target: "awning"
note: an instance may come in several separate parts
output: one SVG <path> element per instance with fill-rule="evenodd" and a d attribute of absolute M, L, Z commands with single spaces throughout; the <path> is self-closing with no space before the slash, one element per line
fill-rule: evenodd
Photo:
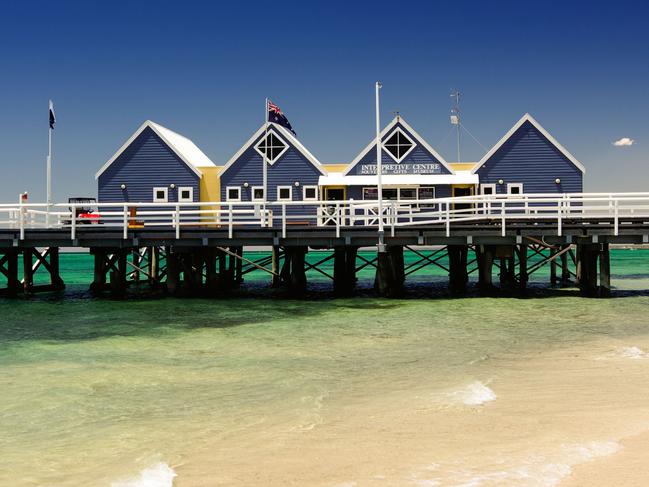
<path fill-rule="evenodd" d="M 453 174 L 417 175 L 419 174 L 387 175 L 382 175 L 382 186 L 429 185 L 477 184 L 479 179 L 477 174 L 472 174 L 468 171 L 459 171 Z M 378 184 L 376 175 L 359 176 L 346 176 L 341 173 L 330 173 L 326 176 L 320 176 L 319 181 L 319 185 L 324 186 L 375 186 Z"/>

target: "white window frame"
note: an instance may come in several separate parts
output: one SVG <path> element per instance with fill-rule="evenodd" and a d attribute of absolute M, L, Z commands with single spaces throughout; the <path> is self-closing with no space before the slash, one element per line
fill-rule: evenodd
<path fill-rule="evenodd" d="M 417 144 L 414 140 L 399 127 L 397 127 L 386 137 L 382 141 L 381 145 L 383 150 L 397 163 L 402 162 L 415 148 Z M 393 137 L 396 132 L 400 132 L 412 145 L 400 158 L 396 158 L 391 152 L 387 150 L 385 145 L 387 141 Z"/>
<path fill-rule="evenodd" d="M 169 201 L 168 196 L 168 187 L 153 187 L 153 202 L 156 203 L 166 203 Z M 163 191 L 165 195 L 162 199 L 158 198 L 157 195 L 158 191 Z"/>
<path fill-rule="evenodd" d="M 190 186 L 191 187 L 179 187 L 178 190 L 178 202 L 193 202 L 193 190 L 194 188 Z M 189 196 L 186 200 L 181 197 L 183 191 L 189 191 Z"/>
<path fill-rule="evenodd" d="M 293 188 L 294 187 L 285 185 L 283 186 L 277 186 L 276 200 L 279 201 L 292 201 L 293 192 Z M 288 189 L 289 191 L 289 198 L 282 198 L 280 197 L 280 193 L 282 189 Z"/>
<path fill-rule="evenodd" d="M 241 201 L 241 187 L 237 186 L 227 186 L 226 188 L 226 192 L 225 197 L 226 195 L 226 201 L 238 202 Z M 230 197 L 230 190 L 236 190 L 238 194 L 238 198 L 234 199 Z"/>
<path fill-rule="evenodd" d="M 496 184 L 494 183 L 482 183 L 484 184 L 480 184 L 480 193 L 481 195 L 485 195 L 484 189 L 487 188 L 491 188 L 492 190 L 492 195 L 496 195 L 497 190 L 496 189 Z"/>
<path fill-rule="evenodd" d="M 273 165 L 276 161 L 280 159 L 288 149 L 289 145 L 283 138 L 279 136 L 277 132 L 269 128 L 266 135 L 262 136 L 261 138 L 254 147 L 257 152 L 264 158 L 264 152 L 260 148 L 260 147 L 264 141 L 268 137 L 272 134 L 283 144 L 284 144 L 284 148 L 276 157 L 272 159 L 268 158 L 266 160 L 268 164 Z"/>
<path fill-rule="evenodd" d="M 303 186 L 302 197 L 303 201 L 318 201 L 319 197 L 319 193 L 318 189 L 319 189 L 317 185 L 305 185 Z M 315 198 L 307 197 L 306 194 L 307 189 L 314 189 L 315 191 Z"/>
<path fill-rule="evenodd" d="M 512 196 L 511 189 L 515 187 L 519 188 L 519 192 L 518 194 L 514 194 L 514 196 L 521 195 L 523 194 L 523 183 L 507 183 L 507 194 Z"/>
<path fill-rule="evenodd" d="M 265 200 L 264 187 L 262 186 L 252 186 L 251 189 L 251 201 L 256 202 L 262 202 Z M 262 197 L 260 198 L 256 198 L 255 195 L 255 191 L 257 190 L 261 190 L 262 192 Z"/>

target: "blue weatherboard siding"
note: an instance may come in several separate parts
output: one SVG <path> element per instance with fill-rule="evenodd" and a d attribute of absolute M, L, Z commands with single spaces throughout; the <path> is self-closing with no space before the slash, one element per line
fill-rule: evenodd
<path fill-rule="evenodd" d="M 382 137 L 383 142 L 392 135 L 394 131 L 398 127 L 414 141 L 415 147 L 400 163 L 396 163 L 390 154 L 384 150 L 381 157 L 383 168 L 382 174 L 450 174 L 450 172 L 434 155 L 419 143 L 412 133 L 407 130 L 402 124 L 398 123 Z M 373 170 L 376 166 L 376 146 L 374 143 L 371 148 L 351 170 L 346 175 L 367 175 L 368 173 L 362 171 L 363 165 Z"/>
<path fill-rule="evenodd" d="M 583 192 L 583 173 L 542 134 L 527 120 L 477 171 L 480 183 L 492 183 L 496 184 L 497 193 L 507 193 L 507 183 L 523 183 L 523 192 L 528 193 L 550 193 Z M 561 180 L 561 184 L 554 183 L 557 178 Z M 503 180 L 505 184 L 498 184 L 499 179 Z"/>
<path fill-rule="evenodd" d="M 100 202 L 153 202 L 153 187 L 167 187 L 169 202 L 177 202 L 178 187 L 193 187 L 193 201 L 199 201 L 199 183 L 200 179 L 162 140 L 151 128 L 147 127 L 141 133 L 98 178 L 98 198 Z M 168 188 L 171 184 L 175 184 L 175 189 Z M 126 190 L 121 189 L 122 184 L 126 184 Z"/>
<path fill-rule="evenodd" d="M 273 202 L 277 200 L 277 186 L 291 186 L 293 201 L 302 201 L 303 185 L 317 185 L 321 173 L 301 152 L 288 141 L 286 137 L 280 135 L 281 139 L 290 146 L 280 158 L 267 168 L 268 201 Z M 263 133 L 225 172 L 220 175 L 221 187 L 221 200 L 226 201 L 227 186 L 241 187 L 241 201 L 251 201 L 252 191 L 252 186 L 263 186 L 263 158 L 253 147 L 264 137 Z M 243 187 L 245 181 L 250 185 L 247 189 Z M 300 183 L 299 187 L 293 186 L 296 180 Z"/>

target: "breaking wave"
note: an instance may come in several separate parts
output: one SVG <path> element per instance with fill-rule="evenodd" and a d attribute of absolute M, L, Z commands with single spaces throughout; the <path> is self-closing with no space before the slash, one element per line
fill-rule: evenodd
<path fill-rule="evenodd" d="M 173 485 L 174 479 L 177 475 L 175 471 L 167 464 L 163 462 L 160 462 L 141 471 L 138 476 L 123 481 L 113 482 L 110 487 L 172 487 Z"/>
<path fill-rule="evenodd" d="M 483 383 L 479 381 L 475 381 L 461 388 L 448 393 L 448 397 L 454 402 L 459 402 L 465 405 L 474 406 L 482 405 L 490 401 L 494 401 L 497 397 L 493 390 Z"/>

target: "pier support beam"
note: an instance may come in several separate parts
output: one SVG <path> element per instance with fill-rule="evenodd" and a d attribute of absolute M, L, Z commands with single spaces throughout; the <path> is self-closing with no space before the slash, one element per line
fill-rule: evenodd
<path fill-rule="evenodd" d="M 468 259 L 468 247 L 465 245 L 450 245 L 447 247 L 449 266 L 449 290 L 453 293 L 461 294 L 465 293 L 468 281 L 467 261 Z"/>
<path fill-rule="evenodd" d="M 581 293 L 585 296 L 594 297 L 599 295 L 598 280 L 598 268 L 597 264 L 600 251 L 600 244 L 583 243 L 577 245 L 577 268 L 578 282 Z"/>
<path fill-rule="evenodd" d="M 305 269 L 305 260 L 308 249 L 304 246 L 284 247 L 284 262 L 280 273 L 282 284 L 288 288 L 293 293 L 298 296 L 302 295 L 306 292 L 307 284 Z"/>
<path fill-rule="evenodd" d="M 569 263 L 568 259 L 569 251 L 565 251 L 560 255 L 561 273 L 561 287 L 566 287 L 570 285 L 571 277 L 569 267 Z M 562 251 L 571 246 L 569 245 L 562 245 Z"/>
<path fill-rule="evenodd" d="M 334 294 L 337 296 L 348 296 L 352 294 L 356 283 L 356 263 L 357 247 L 336 247 L 334 251 Z"/>
<path fill-rule="evenodd" d="M 520 244 L 518 247 L 519 276 L 518 282 L 519 284 L 519 290 L 525 292 L 529 278 L 528 271 L 528 248 L 527 244 Z"/>
<path fill-rule="evenodd" d="M 273 273 L 271 279 L 271 287 L 277 288 L 281 285 L 281 279 L 279 275 L 280 273 L 280 246 L 272 246 L 271 263 L 271 269 Z"/>
<path fill-rule="evenodd" d="M 383 297 L 400 297 L 403 293 L 403 287 L 405 279 L 403 252 L 403 246 L 390 246 L 384 251 L 379 251 L 377 255 L 377 266 L 375 282 L 375 287 L 379 295 Z"/>
<path fill-rule="evenodd" d="M 610 280 L 610 257 L 609 244 L 605 243 L 600 245 L 599 260 L 599 280 L 598 297 L 609 297 L 611 289 Z"/>
<path fill-rule="evenodd" d="M 495 250 L 493 245 L 480 245 L 476 247 L 476 251 L 478 264 L 479 278 L 478 286 L 480 291 L 488 293 L 492 292 L 494 288 L 492 281 L 492 273 Z"/>
<path fill-rule="evenodd" d="M 4 294 L 13 297 L 19 293 L 21 284 L 18 278 L 18 249 L 12 248 L 0 249 L 0 276 L 4 276 L 6 279 L 6 288 L 2 290 Z"/>
<path fill-rule="evenodd" d="M 499 260 L 500 267 L 499 278 L 501 289 L 510 289 L 514 288 L 516 282 L 515 275 L 514 246 L 500 245 L 495 248 L 496 256 Z"/>

